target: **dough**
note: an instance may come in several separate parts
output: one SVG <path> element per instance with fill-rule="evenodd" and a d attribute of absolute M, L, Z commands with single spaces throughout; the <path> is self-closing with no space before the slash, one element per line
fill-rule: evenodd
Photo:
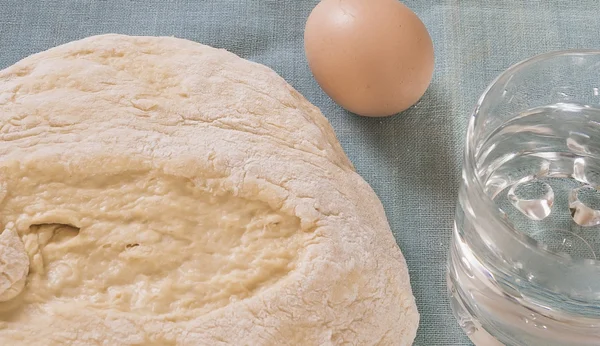
<path fill-rule="evenodd" d="M 29 57 L 0 72 L 0 224 L 4 229 L 0 241 L 0 344 L 65 345 L 407 345 L 413 342 L 419 318 L 410 286 L 406 263 L 393 237 L 380 202 L 369 186 L 356 174 L 323 115 L 273 71 L 224 51 L 182 39 L 104 35 L 72 42 Z"/>

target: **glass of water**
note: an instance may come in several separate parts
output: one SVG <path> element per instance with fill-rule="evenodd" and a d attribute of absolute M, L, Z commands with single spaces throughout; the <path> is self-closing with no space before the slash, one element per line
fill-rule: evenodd
<path fill-rule="evenodd" d="M 600 345 L 600 51 L 562 51 L 537 56 L 515 65 L 500 75 L 488 88 L 480 99 L 469 123 L 461 185 L 449 258 L 448 283 L 453 310 L 461 326 L 476 345 Z"/>

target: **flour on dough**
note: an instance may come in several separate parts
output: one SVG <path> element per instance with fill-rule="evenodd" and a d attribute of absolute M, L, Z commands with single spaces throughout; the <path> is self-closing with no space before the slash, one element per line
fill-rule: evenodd
<path fill-rule="evenodd" d="M 357 175 L 324 116 L 272 70 L 224 51 L 178 38 L 103 35 L 72 42 L 29 57 L 0 72 L 0 223 L 5 229 L 0 236 L 0 344 L 63 345 L 409 345 L 414 340 L 419 318 L 410 286 L 406 264 L 390 230 L 381 203 L 366 182 Z"/>
<path fill-rule="evenodd" d="M 6 301 L 11 299 L 18 295 L 23 289 L 25 285 L 27 276 L 29 269 L 29 258 L 26 253 L 23 244 L 16 231 L 10 228 L 6 228 L 0 235 L 0 302 Z"/>

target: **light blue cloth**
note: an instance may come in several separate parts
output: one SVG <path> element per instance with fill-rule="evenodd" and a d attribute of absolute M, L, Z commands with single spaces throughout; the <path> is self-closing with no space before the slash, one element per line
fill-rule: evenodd
<path fill-rule="evenodd" d="M 318 0 L 210 0 L 198 1 L 176 0 L 140 0 L 54 1 L 3 0 L 0 4 L 0 67 L 5 67 L 28 55 L 65 42 L 95 34 L 111 32 L 140 35 L 172 35 L 227 49 L 241 56 L 270 66 L 323 111 L 334 127 L 341 142 L 360 174 L 372 185 L 384 204 L 392 229 L 409 265 L 413 288 L 421 315 L 421 324 L 415 344 L 423 346 L 436 345 L 469 345 L 468 340 L 459 329 L 451 313 L 446 296 L 445 268 L 461 164 L 463 140 L 469 113 L 483 89 L 497 74 L 512 64 L 532 55 L 550 50 L 570 48 L 600 48 L 600 20 L 597 0 L 562 1 L 521 0 L 409 0 L 404 2 L 419 15 L 429 30 L 435 46 L 436 68 L 432 86 L 418 105 L 401 115 L 385 119 L 362 118 L 348 114 L 333 103 L 319 88 L 308 69 L 303 52 L 303 31 L 305 20 Z"/>

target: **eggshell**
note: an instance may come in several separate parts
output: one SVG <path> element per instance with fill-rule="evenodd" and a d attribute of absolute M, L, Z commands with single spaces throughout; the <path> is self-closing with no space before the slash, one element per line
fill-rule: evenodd
<path fill-rule="evenodd" d="M 411 10 L 397 0 L 323 0 L 314 8 L 307 21 L 305 31 L 305 48 L 307 60 L 316 80 L 325 92 L 338 104 L 350 111 L 363 116 L 386 116 L 395 114 L 408 108 L 420 99 L 430 84 L 433 72 L 434 63 L 433 44 L 425 26 Z"/>

